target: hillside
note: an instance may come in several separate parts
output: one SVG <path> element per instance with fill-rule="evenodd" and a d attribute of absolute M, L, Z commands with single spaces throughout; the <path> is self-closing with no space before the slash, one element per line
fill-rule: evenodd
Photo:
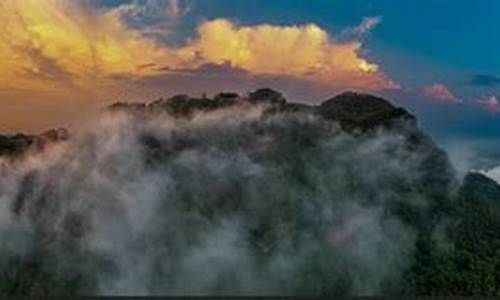
<path fill-rule="evenodd" d="M 316 106 L 288 102 L 281 93 L 268 89 L 262 89 L 245 96 L 225 92 L 212 98 L 197 98 L 181 95 L 148 103 L 116 103 L 107 108 L 92 122 L 70 133 L 60 130 L 38 136 L 4 136 L 0 137 L 0 281 L 0 295 L 98 294 L 111 295 L 500 295 L 500 190 L 500 185 L 479 174 L 471 173 L 462 182 L 457 176 L 446 154 L 421 130 L 412 114 L 384 99 L 370 95 L 348 92 L 336 96 Z"/>

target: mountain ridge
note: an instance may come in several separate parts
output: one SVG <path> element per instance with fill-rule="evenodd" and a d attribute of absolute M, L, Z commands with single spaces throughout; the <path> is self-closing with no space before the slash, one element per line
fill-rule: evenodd
<path fill-rule="evenodd" d="M 191 295 L 261 294 L 266 295 L 494 295 L 500 292 L 492 283 L 500 280 L 495 271 L 500 264 L 495 248 L 500 239 L 500 186 L 480 174 L 471 174 L 461 183 L 447 155 L 418 126 L 416 118 L 405 110 L 379 97 L 351 92 L 342 93 L 315 106 L 288 102 L 281 93 L 268 89 L 260 89 L 246 96 L 223 92 L 213 98 L 180 95 L 147 103 L 116 103 L 107 107 L 96 124 L 75 132 L 57 130 L 37 136 L 6 136 L 4 157 L 16 157 L 0 164 L 0 199 L 4 199 L 12 225 L 0 223 L 0 239 L 10 246 L 0 247 L 0 295 L 102 294 Z M 58 151 L 50 152 L 52 143 L 62 143 Z M 24 249 L 22 253 L 14 252 L 12 247 Z"/>

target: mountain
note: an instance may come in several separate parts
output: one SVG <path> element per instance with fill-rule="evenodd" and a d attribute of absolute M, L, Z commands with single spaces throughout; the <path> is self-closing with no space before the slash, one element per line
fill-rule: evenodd
<path fill-rule="evenodd" d="M 9 135 L 0 135 L 0 156 L 15 156 L 19 155 L 32 148 L 40 150 L 50 143 L 69 139 L 69 131 L 63 128 L 49 130 L 39 135 L 27 135 L 23 134 Z"/>
<path fill-rule="evenodd" d="M 350 127 L 356 127 L 368 129 L 383 125 L 390 126 L 393 121 L 399 122 L 403 120 L 408 122 L 414 126 L 416 125 L 415 117 L 410 114 L 402 108 L 397 108 L 384 99 L 369 95 L 350 92 L 346 92 L 322 103 L 320 107 L 320 113 L 326 118 L 339 121 L 347 130 Z"/>
<path fill-rule="evenodd" d="M 244 96 L 233 93 L 222 93 L 212 98 L 180 95 L 147 103 L 116 103 L 103 110 L 96 120 L 70 133 L 62 130 L 37 136 L 5 136 L 0 138 L 0 197 L 3 201 L 0 222 L 0 294 L 11 295 L 316 295 L 498 295 L 500 291 L 500 256 L 497 250 L 500 243 L 500 186 L 480 174 L 472 173 L 462 179 L 458 177 L 446 154 L 418 126 L 416 118 L 409 112 L 380 97 L 352 92 L 343 93 L 314 106 L 290 102 L 280 93 L 270 89 L 261 89 Z"/>

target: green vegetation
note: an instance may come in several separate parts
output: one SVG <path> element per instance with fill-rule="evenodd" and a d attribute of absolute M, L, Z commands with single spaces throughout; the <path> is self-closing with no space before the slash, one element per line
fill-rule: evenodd
<path fill-rule="evenodd" d="M 467 176 L 457 197 L 445 211 L 441 211 L 439 215 L 443 220 L 447 220 L 446 226 L 442 228 L 442 232 L 437 232 L 442 236 L 436 236 L 436 230 L 429 232 L 424 232 L 418 244 L 413 266 L 408 274 L 414 293 L 421 295 L 469 295 L 500 296 L 500 187 L 493 181 L 479 174 L 474 173 Z"/>

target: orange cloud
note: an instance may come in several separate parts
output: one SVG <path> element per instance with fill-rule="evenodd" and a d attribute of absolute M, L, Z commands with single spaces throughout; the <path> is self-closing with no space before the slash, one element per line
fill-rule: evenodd
<path fill-rule="evenodd" d="M 357 89 L 369 91 L 379 91 L 397 89 L 398 85 L 384 75 L 379 66 L 362 57 L 362 43 L 357 41 L 344 42 L 314 24 L 295 26 L 276 26 L 272 25 L 240 26 L 227 19 L 219 19 L 203 22 L 198 26 L 196 35 L 180 46 L 172 46 L 161 39 L 171 34 L 189 9 L 176 0 L 134 2 L 111 8 L 94 7 L 91 1 L 57 0 L 0 0 L 0 98 L 3 106 L 8 101 L 15 102 L 13 94 L 34 95 L 43 95 L 43 103 L 54 98 L 54 111 L 58 110 L 55 101 L 77 101 L 80 108 L 85 101 L 95 102 L 126 93 L 132 87 L 145 94 L 149 92 L 131 85 L 123 86 L 123 77 L 138 83 L 151 77 L 174 74 L 179 70 L 197 70 L 207 64 L 226 65 L 260 78 L 285 78 L 322 86 L 326 90 Z M 133 26 L 141 23 L 142 18 L 152 18 L 157 23 L 153 25 Z M 364 28 L 368 30 L 378 23 L 380 19 L 365 22 Z M 36 106 L 31 109 L 41 111 Z"/>
<path fill-rule="evenodd" d="M 150 74 L 155 69 L 140 67 L 150 65 L 167 66 L 172 69 L 190 67 L 195 68 L 206 63 L 230 63 L 235 66 L 256 74 L 295 76 L 333 86 L 377 90 L 395 89 L 397 85 L 383 75 L 377 66 L 360 57 L 361 44 L 357 42 L 341 43 L 337 42 L 318 26 L 313 24 L 301 26 L 282 26 L 262 25 L 250 27 L 240 27 L 228 20 L 220 19 L 203 23 L 198 27 L 198 36 L 181 48 L 174 48 L 157 42 L 144 36 L 143 31 L 130 28 L 123 20 L 124 15 L 136 15 L 141 12 L 137 4 L 130 4 L 107 10 L 86 6 L 81 2 L 66 0 L 2 0 L 0 7 L 1 38 L 0 55 L 6 60 L 0 66 L 2 84 L 15 84 L 25 87 L 48 88 L 47 80 L 64 78 L 69 83 L 78 85 L 95 84 L 115 75 L 134 75 L 138 76 Z M 177 1 L 171 1 L 167 8 L 165 16 L 173 15 L 176 19 L 181 13 Z M 150 6 L 157 2 L 146 2 Z"/>
<path fill-rule="evenodd" d="M 140 32 L 132 30 L 125 26 L 115 10 L 103 11 L 87 6 L 82 2 L 66 0 L 1 0 L 0 5 L 0 37 L 2 41 L 0 45 L 0 55 L 4 61 L 0 64 L 0 85 L 27 89 L 53 89 L 61 88 L 61 83 L 72 86 L 83 87 L 93 86 L 116 74 L 136 74 L 142 72 L 136 67 L 144 61 L 167 61 L 171 58 L 168 49 L 160 47 L 154 42 L 141 36 Z"/>
<path fill-rule="evenodd" d="M 205 62 L 216 63 L 230 62 L 234 66 L 244 69 L 256 74 L 279 75 L 294 76 L 321 83 L 337 88 L 356 88 L 376 91 L 394 89 L 398 88 L 397 84 L 386 78 L 384 74 L 380 72 L 378 66 L 367 61 L 360 56 L 361 44 L 357 42 L 339 43 L 330 37 L 327 32 L 316 25 L 312 24 L 301 26 L 282 26 L 262 25 L 250 27 L 240 27 L 228 20 L 219 19 L 202 24 L 198 29 L 198 38 L 184 48 L 181 52 L 191 53 L 193 57 Z"/>

